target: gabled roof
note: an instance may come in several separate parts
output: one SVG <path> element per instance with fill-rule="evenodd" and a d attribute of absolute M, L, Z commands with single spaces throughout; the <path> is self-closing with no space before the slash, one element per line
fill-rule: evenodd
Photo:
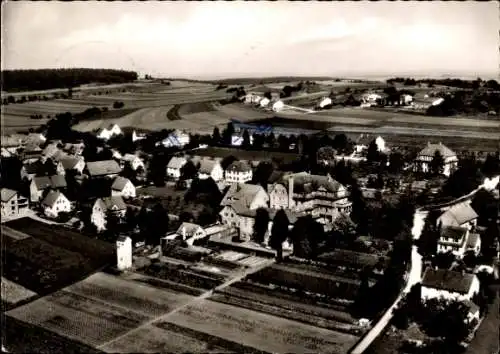
<path fill-rule="evenodd" d="M 312 175 L 306 172 L 302 172 L 300 173 L 284 175 L 282 184 L 288 185 L 288 179 L 292 176 L 293 180 L 294 193 L 309 193 L 318 190 L 322 188 L 329 192 L 338 192 L 339 189 L 343 188 L 342 184 L 328 176 Z"/>
<path fill-rule="evenodd" d="M 136 155 L 132 154 L 125 154 L 121 159 L 121 160 L 129 162 L 133 162 L 135 160 L 140 158 Z"/>
<path fill-rule="evenodd" d="M 39 160 L 32 163 L 24 165 L 24 168 L 27 174 L 35 174 L 44 168 L 44 164 L 40 161 Z"/>
<path fill-rule="evenodd" d="M 50 187 L 55 188 L 63 188 L 67 187 L 65 176 L 61 175 L 54 175 L 50 176 L 34 177 L 33 182 L 38 190 L 43 190 Z"/>
<path fill-rule="evenodd" d="M 200 164 L 199 173 L 207 174 L 211 174 L 211 173 L 217 164 L 219 164 L 218 161 L 205 159 L 200 160 Z"/>
<path fill-rule="evenodd" d="M 120 196 L 110 196 L 112 197 L 107 197 L 99 199 L 96 202 L 101 204 L 101 207 L 106 210 L 115 211 L 125 210 L 127 207 L 122 197 Z"/>
<path fill-rule="evenodd" d="M 89 172 L 90 176 L 103 176 L 111 174 L 117 174 L 121 172 L 121 169 L 117 162 L 113 160 L 105 160 L 103 161 L 87 162 L 87 168 Z"/>
<path fill-rule="evenodd" d="M 113 190 L 118 191 L 122 191 L 128 183 L 132 183 L 131 182 L 129 179 L 119 176 L 114 180 L 114 181 L 111 187 L 112 189 Z"/>
<path fill-rule="evenodd" d="M 233 172 L 247 172 L 252 170 L 251 166 L 250 165 L 247 161 L 239 160 L 241 161 L 235 161 L 228 166 L 226 170 L 226 171 Z"/>
<path fill-rule="evenodd" d="M 60 161 L 63 166 L 65 170 L 70 170 L 76 167 L 76 166 L 82 159 L 74 157 L 66 157 L 60 160 Z"/>
<path fill-rule="evenodd" d="M 430 288 L 442 290 L 464 294 L 468 292 L 472 284 L 474 278 L 474 274 L 455 272 L 450 270 L 440 269 L 435 270 L 429 267 L 425 270 L 422 281 L 422 286 Z"/>
<path fill-rule="evenodd" d="M 475 233 L 469 233 L 469 236 L 467 240 L 466 247 L 467 248 L 475 248 L 477 245 L 480 239 L 480 238 L 479 234 Z"/>
<path fill-rule="evenodd" d="M 61 192 L 51 190 L 44 199 L 42 203 L 45 206 L 52 207 L 61 196 L 65 197 L 64 196 Z"/>
<path fill-rule="evenodd" d="M 425 148 L 420 151 L 418 155 L 421 156 L 428 156 L 433 157 L 436 151 L 439 151 L 443 158 L 446 158 L 456 156 L 456 153 L 441 143 L 441 142 L 437 144 L 432 144 L 429 142 Z"/>
<path fill-rule="evenodd" d="M 182 157 L 177 157 L 175 156 L 171 158 L 166 168 L 179 169 L 187 162 L 186 158 Z"/>
<path fill-rule="evenodd" d="M 265 192 L 263 188 L 259 185 L 247 184 L 232 184 L 229 188 L 224 197 L 221 203 L 222 206 L 230 205 L 240 209 L 250 208 L 253 201 L 259 192 L 261 191 Z"/>
<path fill-rule="evenodd" d="M 462 225 L 472 220 L 477 219 L 478 215 L 470 205 L 469 203 L 462 203 L 453 206 L 448 210 L 442 214 L 440 218 L 442 225 L 450 225 L 457 226 Z"/>
<path fill-rule="evenodd" d="M 473 302 L 469 300 L 466 300 L 463 302 L 465 306 L 467 306 L 469 313 L 474 314 L 479 312 L 479 306 L 478 306 Z"/>
<path fill-rule="evenodd" d="M 1 191 L 1 201 L 3 202 L 7 202 L 13 198 L 17 193 L 15 190 L 13 190 L 6 188 L 2 188 Z"/>
<path fill-rule="evenodd" d="M 187 222 L 183 222 L 179 227 L 176 232 L 179 235 L 183 235 L 184 231 L 187 238 L 194 236 L 194 235 L 199 229 L 203 230 L 204 229 L 200 226 L 196 224 Z"/>

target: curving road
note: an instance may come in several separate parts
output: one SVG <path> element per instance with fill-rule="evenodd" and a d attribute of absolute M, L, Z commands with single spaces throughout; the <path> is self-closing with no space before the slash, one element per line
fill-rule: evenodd
<path fill-rule="evenodd" d="M 393 304 L 388 308 L 384 314 L 372 328 L 350 351 L 351 354 L 360 354 L 364 352 L 385 328 L 389 323 L 393 316 L 393 310 L 398 306 L 399 302 L 403 299 L 404 295 L 408 293 L 413 285 L 421 281 L 422 267 L 422 258 L 417 250 L 417 246 L 412 246 L 411 267 L 410 272 L 407 278 L 407 283 L 405 287 Z M 479 190 L 483 189 L 490 191 L 496 188 L 500 180 L 500 175 L 490 179 L 486 178 L 484 182 L 480 186 L 470 193 L 466 195 L 449 202 L 424 206 L 416 209 L 414 216 L 412 231 L 413 240 L 418 240 L 421 234 L 428 212 L 431 210 L 446 208 L 465 201 L 471 199 Z"/>

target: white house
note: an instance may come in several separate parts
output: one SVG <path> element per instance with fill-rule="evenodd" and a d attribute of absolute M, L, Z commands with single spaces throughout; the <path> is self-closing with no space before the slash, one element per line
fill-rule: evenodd
<path fill-rule="evenodd" d="M 237 132 L 239 133 L 234 133 L 231 138 L 231 145 L 234 146 L 241 146 L 243 143 L 243 133 L 241 132 Z M 249 133 L 250 144 L 253 144 L 253 135 Z"/>
<path fill-rule="evenodd" d="M 42 198 L 44 191 L 49 189 L 58 190 L 63 189 L 67 187 L 65 176 L 59 175 L 55 175 L 51 176 L 34 177 L 30 184 L 30 202 L 38 202 Z"/>
<path fill-rule="evenodd" d="M 29 209 L 28 200 L 17 193 L 19 192 L 5 188 L 1 188 L 1 217 L 15 216 L 23 214 Z"/>
<path fill-rule="evenodd" d="M 181 175 L 181 168 L 187 163 L 187 159 L 184 157 L 179 157 L 173 156 L 175 157 L 172 157 L 167 165 L 167 176 L 175 179 L 179 179 Z"/>
<path fill-rule="evenodd" d="M 47 217 L 51 217 L 56 218 L 60 212 L 71 212 L 71 203 L 61 192 L 51 190 L 47 195 L 42 202 L 42 206 L 44 211 L 44 213 Z"/>
<path fill-rule="evenodd" d="M 376 105 L 378 100 L 382 100 L 382 96 L 378 94 L 374 93 L 369 93 L 362 96 L 362 102 L 366 104 L 372 105 Z"/>
<path fill-rule="evenodd" d="M 112 196 L 110 197 L 100 198 L 96 200 L 92 208 L 91 217 L 91 221 L 96 227 L 100 231 L 105 229 L 106 225 L 106 221 L 108 213 L 112 213 L 120 218 L 125 216 L 126 211 L 127 207 L 122 197 L 120 196 Z"/>
<path fill-rule="evenodd" d="M 123 134 L 122 130 L 120 128 L 117 124 L 112 124 L 114 125 L 111 125 L 107 128 L 102 128 L 98 130 L 97 134 L 97 138 L 104 140 L 108 140 L 113 137 L 116 136 Z"/>
<path fill-rule="evenodd" d="M 146 139 L 146 136 L 143 134 L 137 134 L 135 130 L 134 130 L 132 134 L 132 142 L 135 142 L 141 140 Z"/>
<path fill-rule="evenodd" d="M 124 165 L 126 164 L 129 165 L 135 172 L 140 166 L 144 171 L 145 166 L 144 163 L 141 158 L 136 155 L 132 154 L 125 154 L 125 155 L 121 157 L 121 160 Z"/>
<path fill-rule="evenodd" d="M 283 109 L 285 105 L 284 105 L 283 101 L 279 100 L 275 102 L 272 106 L 272 110 L 276 112 L 280 112 Z"/>
<path fill-rule="evenodd" d="M 250 93 L 244 96 L 244 102 L 248 104 L 255 104 L 259 103 L 262 98 L 262 97 L 258 95 L 253 93 Z"/>
<path fill-rule="evenodd" d="M 321 108 L 323 108 L 329 105 L 332 105 L 332 99 L 328 97 L 323 97 L 325 98 L 322 98 L 318 105 Z"/>
<path fill-rule="evenodd" d="M 180 226 L 176 232 L 177 235 L 181 236 L 182 240 L 187 242 L 188 244 L 192 245 L 195 240 L 203 238 L 207 236 L 207 234 L 205 230 L 200 226 L 196 224 L 185 222 L 183 222 Z"/>
<path fill-rule="evenodd" d="M 162 145 L 167 148 L 170 147 L 183 147 L 188 144 L 189 144 L 190 140 L 189 134 L 185 132 L 178 130 L 176 130 L 168 135 L 166 138 L 161 141 L 156 143 L 157 147 L 158 146 Z"/>
<path fill-rule="evenodd" d="M 124 236 L 119 236 L 116 242 L 117 252 L 117 267 L 121 272 L 132 267 L 133 260 L 132 253 L 132 241 L 130 237 Z"/>
<path fill-rule="evenodd" d="M 265 190 L 260 185 L 248 184 L 232 184 L 229 188 L 221 202 L 222 207 L 226 206 L 231 205 L 235 206 L 240 209 L 256 209 L 262 207 L 267 208 L 268 206 L 269 198 Z"/>
<path fill-rule="evenodd" d="M 421 285 L 421 296 L 422 300 L 425 300 L 433 298 L 442 298 L 450 300 L 456 300 L 460 301 L 471 300 L 472 297 L 479 292 L 480 283 L 476 275 L 467 273 L 463 273 L 440 269 L 433 269 L 428 267 L 424 273 Z"/>
<path fill-rule="evenodd" d="M 265 97 L 259 101 L 260 108 L 261 107 L 267 107 L 269 105 L 270 101 L 267 97 Z"/>
<path fill-rule="evenodd" d="M 210 177 L 216 182 L 218 182 L 223 179 L 224 172 L 219 162 L 220 161 L 204 159 L 200 161 L 200 167 L 198 171 L 198 179 L 206 179 Z"/>
<path fill-rule="evenodd" d="M 114 181 L 111 188 L 111 195 L 114 196 L 121 196 L 127 198 L 132 198 L 136 196 L 136 189 L 135 187 L 129 179 L 119 176 Z"/>
<path fill-rule="evenodd" d="M 413 96 L 408 94 L 402 94 L 400 98 L 401 103 L 405 105 L 410 105 L 413 101 Z"/>
<path fill-rule="evenodd" d="M 437 224 L 443 227 L 448 226 L 461 227 L 465 228 L 469 230 L 473 229 L 477 224 L 477 220 L 478 216 L 474 209 L 470 206 L 470 201 L 454 205 L 442 214 L 437 220 Z"/>
<path fill-rule="evenodd" d="M 229 183 L 244 183 L 252 180 L 253 174 L 252 168 L 251 168 L 250 164 L 245 161 L 235 161 L 229 165 L 225 171 L 225 181 Z"/>
<path fill-rule="evenodd" d="M 438 253 L 444 253 L 451 252 L 456 258 L 463 258 L 467 251 L 473 251 L 475 255 L 479 254 L 481 243 L 480 235 L 475 233 L 470 233 L 468 229 L 464 227 L 446 226 L 441 229 L 440 237 L 438 241 L 437 250 Z"/>
<path fill-rule="evenodd" d="M 415 161 L 415 171 L 419 171 L 425 173 L 430 172 L 430 165 L 435 155 L 437 150 L 443 158 L 444 164 L 443 174 L 448 176 L 457 168 L 458 162 L 457 154 L 440 142 L 437 144 L 432 144 L 429 142 L 427 146 L 419 152 Z"/>

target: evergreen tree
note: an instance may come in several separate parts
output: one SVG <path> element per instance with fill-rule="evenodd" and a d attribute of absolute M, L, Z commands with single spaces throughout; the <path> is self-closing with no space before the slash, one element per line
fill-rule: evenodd
<path fill-rule="evenodd" d="M 280 208 L 276 213 L 273 220 L 269 245 L 276 250 L 277 260 L 279 263 L 282 259 L 282 252 L 283 242 L 288 238 L 289 232 L 289 221 L 287 216 L 284 210 Z"/>
<path fill-rule="evenodd" d="M 212 135 L 212 143 L 215 145 L 219 144 L 221 140 L 221 137 L 220 132 L 218 127 L 214 127 Z"/>
<path fill-rule="evenodd" d="M 437 210 L 430 211 L 425 220 L 424 226 L 419 240 L 418 250 L 421 255 L 425 257 L 429 257 L 435 255 L 437 252 L 438 241 L 440 236 L 440 227 L 441 226 L 437 225 L 440 214 L 441 213 Z"/>
<path fill-rule="evenodd" d="M 231 145 L 232 141 L 232 136 L 234 135 L 235 131 L 234 126 L 232 122 L 229 122 L 224 130 L 222 134 L 222 141 L 224 145 Z"/>
<path fill-rule="evenodd" d="M 356 180 L 354 180 L 350 187 L 350 194 L 349 198 L 352 203 L 351 219 L 357 224 L 360 225 L 363 221 L 365 216 L 366 208 L 366 202 L 363 195 L 361 190 Z"/>
<path fill-rule="evenodd" d="M 442 155 L 439 150 L 436 150 L 432 159 L 430 163 L 430 169 L 433 174 L 438 175 L 443 173 L 444 169 L 444 159 Z"/>
<path fill-rule="evenodd" d="M 245 129 L 243 133 L 243 139 L 242 146 L 244 149 L 248 149 L 252 147 L 250 136 L 248 130 Z"/>
<path fill-rule="evenodd" d="M 367 161 L 370 163 L 375 163 L 379 161 L 380 159 L 380 154 L 375 140 L 374 140 L 370 142 L 370 143 L 367 150 Z"/>
<path fill-rule="evenodd" d="M 263 208 L 258 208 L 256 211 L 255 222 L 253 228 L 254 233 L 253 238 L 255 242 L 260 243 L 264 242 L 265 235 L 268 229 L 269 221 L 269 214 L 267 210 Z"/>

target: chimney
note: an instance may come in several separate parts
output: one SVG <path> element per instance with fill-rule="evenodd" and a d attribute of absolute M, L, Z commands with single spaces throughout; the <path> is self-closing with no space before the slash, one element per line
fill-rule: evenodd
<path fill-rule="evenodd" d="M 293 200 L 294 184 L 294 180 L 293 175 L 292 175 L 288 177 L 288 208 L 290 208 L 291 209 L 293 205 Z"/>

